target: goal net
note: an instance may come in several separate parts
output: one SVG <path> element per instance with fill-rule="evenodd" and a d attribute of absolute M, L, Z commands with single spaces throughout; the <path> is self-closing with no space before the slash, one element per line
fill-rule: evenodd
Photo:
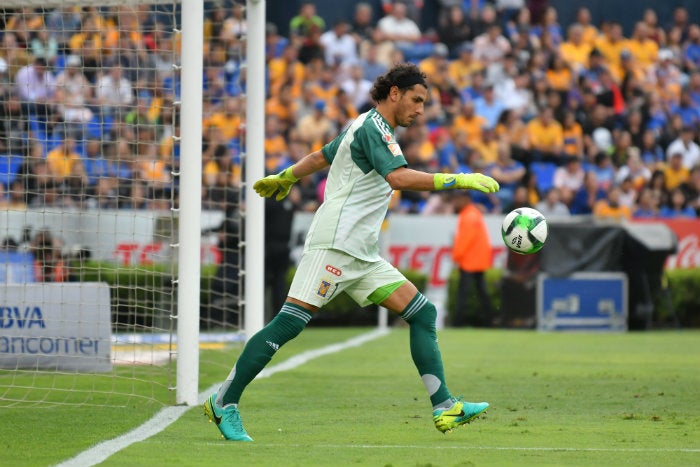
<path fill-rule="evenodd" d="M 241 104 L 241 68 L 244 58 L 245 8 L 232 2 L 205 3 L 202 121 L 202 211 L 199 219 L 181 217 L 181 146 L 183 82 L 181 64 L 183 44 L 181 9 L 179 3 L 114 1 L 90 2 L 0 0 L 0 185 L 0 407 L 22 404 L 84 404 L 124 406 L 138 400 L 163 404 L 175 402 L 178 305 L 180 229 L 184 223 L 201 231 L 200 348 L 220 351 L 238 343 L 242 312 L 241 195 L 244 108 Z M 224 375 L 232 362 L 204 352 L 201 361 L 222 366 L 218 372 Z"/>

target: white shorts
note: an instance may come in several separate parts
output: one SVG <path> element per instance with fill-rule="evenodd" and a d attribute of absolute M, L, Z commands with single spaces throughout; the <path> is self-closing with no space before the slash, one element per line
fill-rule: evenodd
<path fill-rule="evenodd" d="M 384 259 L 374 262 L 363 261 L 338 250 L 322 249 L 305 251 L 301 258 L 289 291 L 288 296 L 320 308 L 344 291 L 361 306 L 366 306 L 372 303 L 368 298 L 373 292 L 382 287 L 407 280 L 402 273 Z"/>

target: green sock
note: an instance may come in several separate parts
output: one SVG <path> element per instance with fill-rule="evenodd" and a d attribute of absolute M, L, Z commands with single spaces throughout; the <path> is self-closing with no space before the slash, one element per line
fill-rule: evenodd
<path fill-rule="evenodd" d="M 411 301 L 400 316 L 410 325 L 410 344 L 411 356 L 429 395 L 432 405 L 436 406 L 450 399 L 451 395 L 446 385 L 443 365 L 437 341 L 436 324 L 437 312 L 435 306 L 419 292 Z"/>
<path fill-rule="evenodd" d="M 229 404 L 238 404 L 242 393 L 246 387 L 270 361 L 280 347 L 297 336 L 301 332 L 312 317 L 311 313 L 303 307 L 286 301 L 277 316 L 260 331 L 250 338 L 229 376 L 218 392 L 216 404 L 222 407 Z"/>

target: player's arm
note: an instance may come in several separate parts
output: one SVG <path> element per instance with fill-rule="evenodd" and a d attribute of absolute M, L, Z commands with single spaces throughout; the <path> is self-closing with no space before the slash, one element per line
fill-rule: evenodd
<path fill-rule="evenodd" d="M 277 193 L 276 200 L 279 201 L 285 198 L 289 193 L 292 187 L 300 178 L 314 173 L 330 165 L 320 150 L 309 154 L 292 166 L 275 175 L 271 175 L 259 180 L 253 186 L 254 190 L 261 196 L 268 198 Z"/>
<path fill-rule="evenodd" d="M 387 174 L 385 178 L 392 188 L 396 190 L 427 191 L 453 189 L 472 189 L 488 193 L 492 193 L 499 190 L 499 184 L 491 177 L 479 173 L 465 174 L 449 174 L 439 173 L 433 174 L 415 170 L 404 167 L 400 167 Z"/>

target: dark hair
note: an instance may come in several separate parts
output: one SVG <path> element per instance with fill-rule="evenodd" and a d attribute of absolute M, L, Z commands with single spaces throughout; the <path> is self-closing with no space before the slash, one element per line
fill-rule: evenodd
<path fill-rule="evenodd" d="M 403 63 L 395 66 L 383 75 L 379 76 L 375 81 L 370 93 L 372 98 L 376 103 L 384 100 L 388 97 L 390 90 L 393 86 L 398 86 L 402 92 L 416 84 L 421 84 L 427 88 L 425 80 L 426 76 L 415 64 L 409 63 Z"/>

